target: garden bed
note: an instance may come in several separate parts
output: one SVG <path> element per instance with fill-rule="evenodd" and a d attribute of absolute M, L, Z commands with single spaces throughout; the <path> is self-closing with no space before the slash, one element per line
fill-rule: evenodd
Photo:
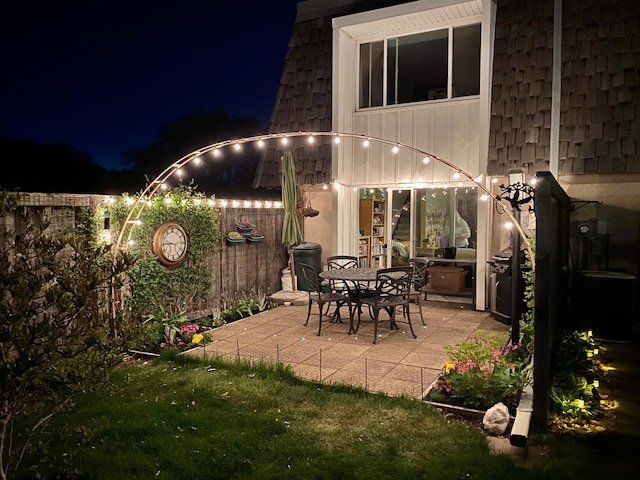
<path fill-rule="evenodd" d="M 530 380 L 529 353 L 519 345 L 515 345 L 500 336 L 486 332 L 478 331 L 466 341 L 447 347 L 449 357 L 440 376 L 433 382 L 425 392 L 423 398 L 426 402 L 449 415 L 453 415 L 476 422 L 482 427 L 482 421 L 488 409 L 499 403 L 504 404 L 509 411 L 509 422 L 505 435 L 508 435 L 515 422 L 521 396 L 523 390 Z"/>

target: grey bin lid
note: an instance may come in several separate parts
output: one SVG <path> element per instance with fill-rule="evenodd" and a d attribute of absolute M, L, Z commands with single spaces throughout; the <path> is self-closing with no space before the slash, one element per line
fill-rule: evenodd
<path fill-rule="evenodd" d="M 294 250 L 321 250 L 321 245 L 317 243 L 309 242 L 304 242 L 294 247 Z"/>

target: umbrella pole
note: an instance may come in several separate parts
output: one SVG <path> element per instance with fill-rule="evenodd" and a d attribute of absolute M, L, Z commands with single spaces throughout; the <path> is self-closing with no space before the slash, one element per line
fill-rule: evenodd
<path fill-rule="evenodd" d="M 289 251 L 289 264 L 290 272 L 292 283 L 292 291 L 296 291 L 295 271 L 294 268 L 294 258 L 293 251 L 291 248 Z"/>

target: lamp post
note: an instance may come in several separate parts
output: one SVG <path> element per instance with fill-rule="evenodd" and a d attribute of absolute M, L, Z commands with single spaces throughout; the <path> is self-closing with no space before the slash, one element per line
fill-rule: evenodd
<path fill-rule="evenodd" d="M 529 213 L 535 213 L 532 204 L 535 194 L 535 190 L 532 186 L 525 183 L 524 178 L 524 170 L 520 169 L 509 170 L 509 185 L 500 185 L 502 193 L 496 197 L 499 200 L 505 200 L 510 204 L 512 211 L 512 215 L 520 228 L 513 228 L 511 233 L 512 237 L 511 276 L 511 339 L 514 344 L 519 343 L 520 331 L 520 320 L 522 313 L 522 299 L 520 294 L 522 289 L 521 247 L 522 239 L 520 232 L 521 228 L 521 207 L 528 204 L 528 209 Z"/>

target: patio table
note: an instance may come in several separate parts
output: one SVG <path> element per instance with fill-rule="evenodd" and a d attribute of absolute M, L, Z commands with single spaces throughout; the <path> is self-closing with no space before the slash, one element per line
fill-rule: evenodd
<path fill-rule="evenodd" d="M 369 286 L 369 282 L 375 282 L 378 269 L 370 267 L 353 268 L 333 269 L 320 272 L 319 276 L 323 279 L 334 281 L 343 281 L 348 290 L 348 295 L 354 303 L 358 303 L 360 299 Z M 349 333 L 353 332 L 353 317 L 356 309 L 353 309 L 350 319 L 350 326 Z"/>

